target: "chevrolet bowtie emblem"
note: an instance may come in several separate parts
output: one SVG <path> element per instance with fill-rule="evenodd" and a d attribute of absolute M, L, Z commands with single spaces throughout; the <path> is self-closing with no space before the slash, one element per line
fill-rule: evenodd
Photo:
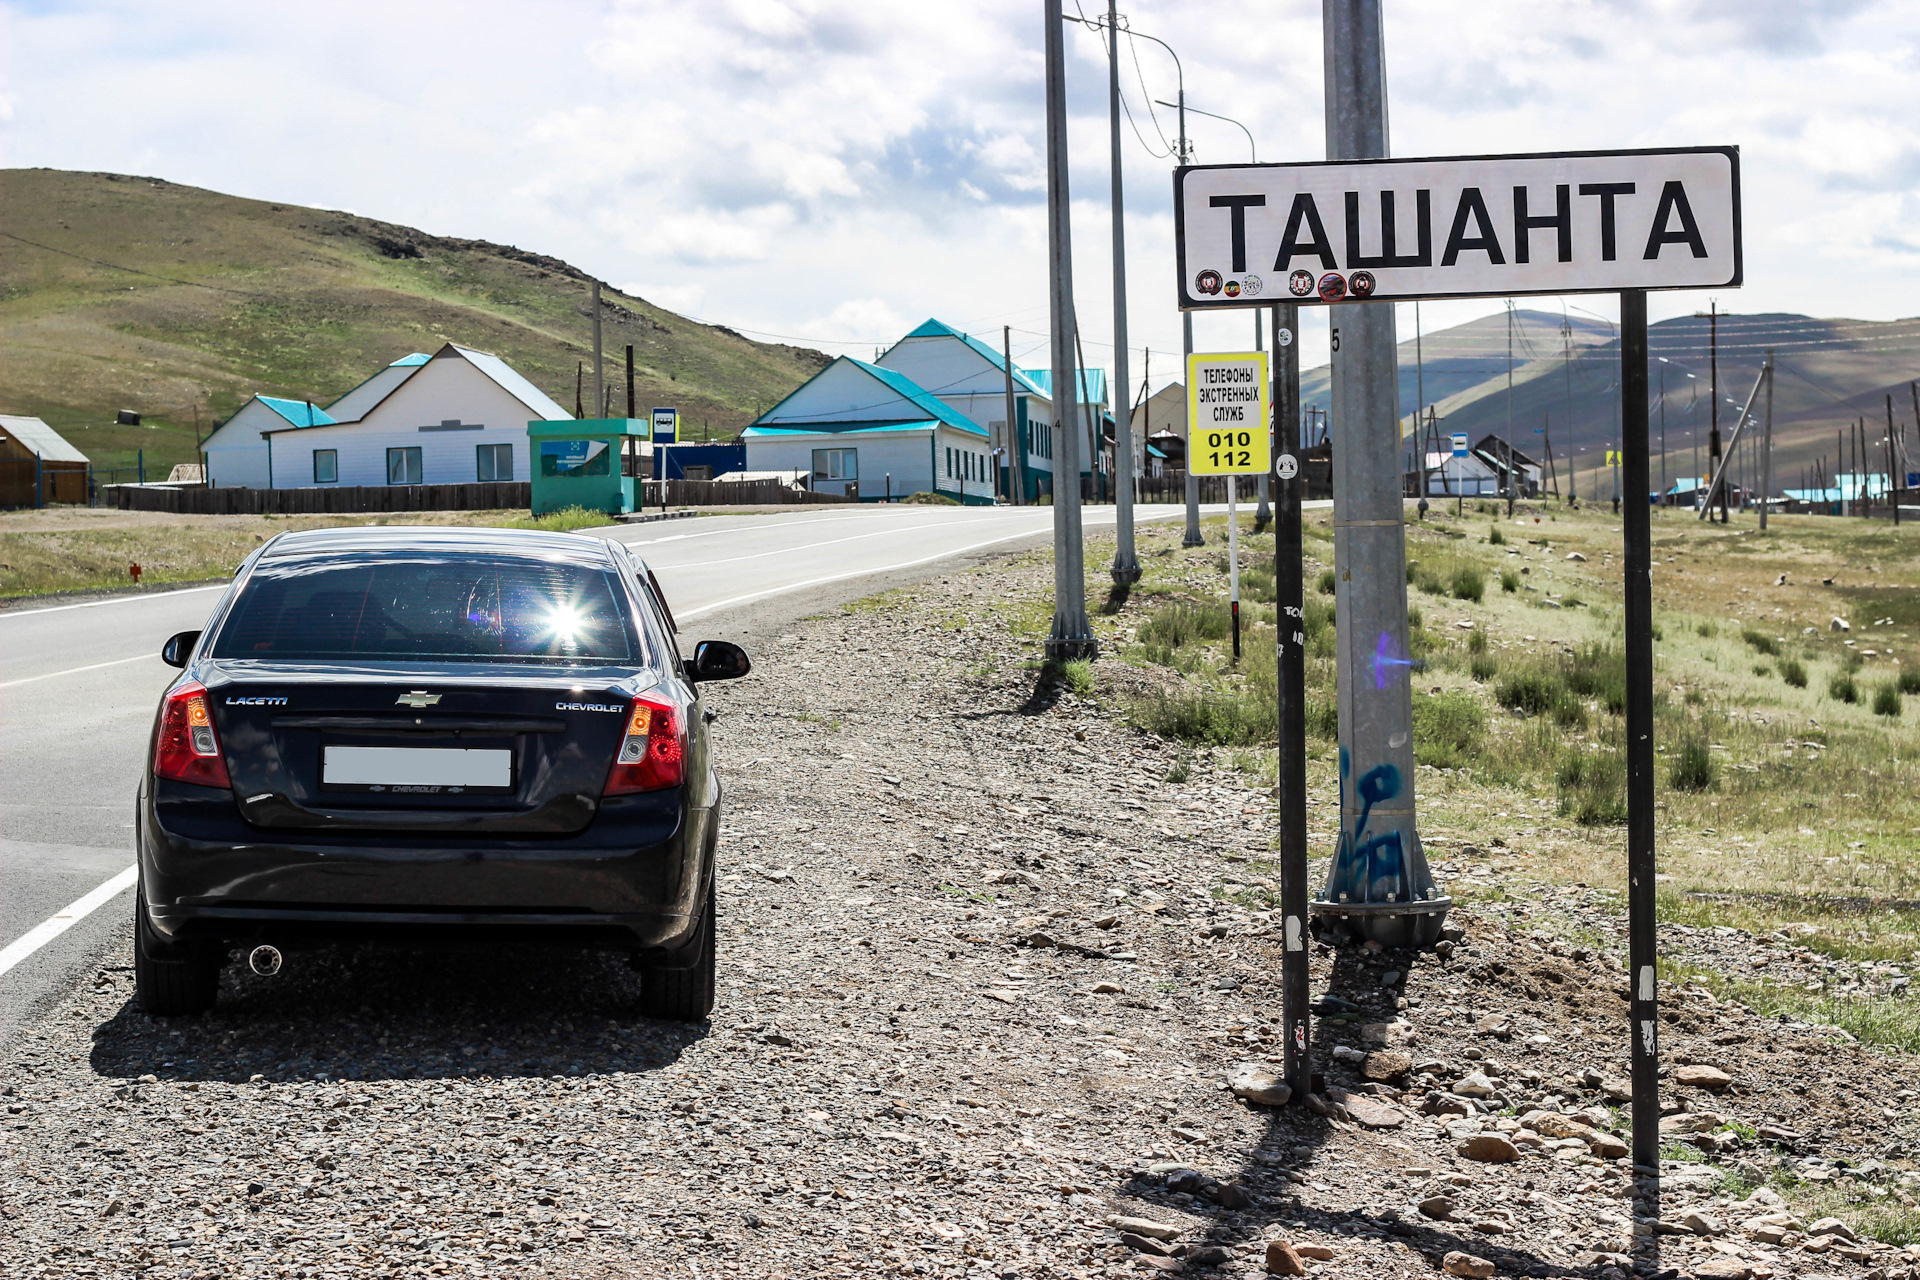
<path fill-rule="evenodd" d="M 396 699 L 396 705 L 404 705 L 417 709 L 435 705 L 440 701 L 442 695 L 423 691 L 412 691 L 402 695 Z"/>

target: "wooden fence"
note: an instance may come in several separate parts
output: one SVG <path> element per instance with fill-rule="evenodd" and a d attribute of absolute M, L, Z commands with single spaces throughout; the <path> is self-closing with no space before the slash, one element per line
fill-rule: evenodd
<path fill-rule="evenodd" d="M 320 514 L 498 509 L 531 509 L 531 484 L 525 481 L 403 486 L 355 486 L 282 489 L 229 488 L 165 488 L 118 485 L 104 488 L 102 505 L 123 509 L 194 514 Z"/>
<path fill-rule="evenodd" d="M 101 505 L 120 509 L 192 514 L 314 514 L 511 509 L 531 509 L 531 482 L 522 481 L 402 486 L 352 486 L 285 489 L 103 486 Z M 840 503 L 847 501 L 839 496 L 797 490 L 777 481 L 730 483 L 721 481 L 645 481 L 645 508 Z"/>

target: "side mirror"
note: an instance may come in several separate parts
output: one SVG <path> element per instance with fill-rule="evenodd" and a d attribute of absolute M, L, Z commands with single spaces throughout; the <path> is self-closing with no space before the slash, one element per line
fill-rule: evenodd
<path fill-rule="evenodd" d="M 740 678 L 751 672 L 751 662 L 744 650 L 731 642 L 712 640 L 697 644 L 694 657 L 688 664 L 690 679 L 694 682 Z"/>
<path fill-rule="evenodd" d="M 198 630 L 178 632 L 165 642 L 160 654 L 164 663 L 176 668 L 185 668 L 202 633 Z"/>

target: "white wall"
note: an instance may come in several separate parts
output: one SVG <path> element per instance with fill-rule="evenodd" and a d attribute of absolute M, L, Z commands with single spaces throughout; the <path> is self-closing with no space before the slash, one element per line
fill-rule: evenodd
<path fill-rule="evenodd" d="M 852 362 L 841 362 L 831 365 L 760 420 L 763 425 L 784 425 L 800 428 L 812 423 L 855 421 L 895 422 L 923 417 L 927 411 Z"/>
<path fill-rule="evenodd" d="M 246 487 L 265 488 L 270 486 L 267 442 L 261 437 L 260 432 L 290 426 L 286 420 L 256 399 L 250 399 L 222 427 L 206 440 L 203 446 L 207 459 L 209 485 L 218 488 Z"/>
<path fill-rule="evenodd" d="M 971 496 L 991 499 L 996 493 L 990 441 L 970 434 L 942 426 L 937 435 L 934 461 L 936 468 L 935 484 L 937 491 L 960 496 Z M 968 478 L 966 468 L 955 458 L 955 474 L 949 478 L 947 471 L 947 452 L 949 448 L 973 456 L 975 478 Z"/>
<path fill-rule="evenodd" d="M 527 422 L 536 416 L 530 409 L 457 354 L 433 358 L 359 422 L 281 432 L 273 436 L 273 478 L 280 487 L 313 487 L 312 451 L 329 448 L 338 450 L 338 486 L 387 485 L 387 448 L 418 447 L 422 450 L 422 484 L 471 483 L 478 479 L 476 445 L 506 443 L 512 446 L 512 480 L 530 479 Z M 465 424 L 480 424 L 480 429 L 431 430 L 450 418 Z"/>
<path fill-rule="evenodd" d="M 863 497 L 884 496 L 887 492 L 887 474 L 892 474 L 892 492 L 897 496 L 934 488 L 930 449 L 935 433 L 931 428 L 882 432 L 811 432 L 745 437 L 748 471 L 798 470 L 811 471 L 813 450 L 821 448 L 857 449 L 859 489 Z M 823 490 L 838 489 L 838 485 L 821 484 Z"/>

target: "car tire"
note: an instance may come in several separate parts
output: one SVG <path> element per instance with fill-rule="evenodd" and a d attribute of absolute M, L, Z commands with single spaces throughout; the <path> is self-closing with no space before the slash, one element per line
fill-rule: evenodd
<path fill-rule="evenodd" d="M 200 1014 L 212 1010 L 216 999 L 221 965 L 203 951 L 169 947 L 152 931 L 143 892 L 136 896 L 134 961 L 135 995 L 140 1008 L 149 1015 L 166 1017 Z"/>
<path fill-rule="evenodd" d="M 691 945 L 693 963 L 685 968 L 646 968 L 642 973 L 641 1012 L 646 1016 L 670 1021 L 697 1022 L 708 1019 L 716 1000 L 716 965 L 715 890 L 710 882 L 701 922 Z"/>

